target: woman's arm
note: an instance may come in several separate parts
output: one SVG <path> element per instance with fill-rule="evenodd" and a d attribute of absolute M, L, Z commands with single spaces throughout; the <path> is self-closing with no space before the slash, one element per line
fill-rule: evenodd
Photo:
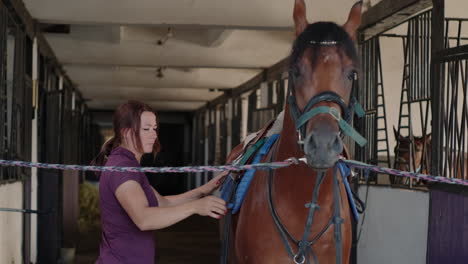
<path fill-rule="evenodd" d="M 115 193 L 118 200 L 127 213 L 140 230 L 144 231 L 164 228 L 174 224 L 194 214 L 199 214 L 203 216 L 209 216 L 218 219 L 227 212 L 224 200 L 218 198 L 213 196 L 209 196 L 196 200 L 175 206 L 161 207 L 149 207 L 148 201 L 140 184 L 135 181 L 131 180 L 122 184 L 117 188 Z"/>
<path fill-rule="evenodd" d="M 221 173 L 215 177 L 205 184 L 195 189 L 186 192 L 181 194 L 168 196 L 161 196 L 153 187 L 153 190 L 158 199 L 159 204 L 162 206 L 175 206 L 183 204 L 203 197 L 211 194 L 215 190 L 219 187 L 222 182 L 222 180 L 228 173 Z"/>

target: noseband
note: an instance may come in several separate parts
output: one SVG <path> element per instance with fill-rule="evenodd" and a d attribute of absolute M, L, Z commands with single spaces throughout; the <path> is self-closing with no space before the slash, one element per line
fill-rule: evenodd
<path fill-rule="evenodd" d="M 357 101 L 355 97 L 352 97 L 349 105 L 335 92 L 329 91 L 321 92 L 310 99 L 303 110 L 303 111 L 300 110 L 297 104 L 296 98 L 293 92 L 294 88 L 293 80 L 291 70 L 289 73 L 288 92 L 289 96 L 288 101 L 290 107 L 290 111 L 299 135 L 299 144 L 303 146 L 306 135 L 306 125 L 309 120 L 319 114 L 328 114 L 335 118 L 338 122 L 341 132 L 352 138 L 360 147 L 364 146 L 368 141 L 358 133 L 350 124 L 353 114 L 356 114 L 359 118 L 365 115 L 361 105 Z M 337 104 L 344 116 L 342 117 L 339 110 L 335 107 L 323 106 L 315 106 L 322 102 L 332 102 Z M 326 41 L 320 42 L 310 41 L 311 44 L 331 46 L 329 45 L 335 45 L 339 42 L 333 41 Z M 354 90 L 354 81 L 352 90 Z M 351 90 L 351 95 L 354 93 Z"/>

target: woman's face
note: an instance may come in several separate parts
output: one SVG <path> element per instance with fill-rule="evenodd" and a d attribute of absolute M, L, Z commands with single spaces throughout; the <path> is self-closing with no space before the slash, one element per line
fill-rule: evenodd
<path fill-rule="evenodd" d="M 143 149 L 144 153 L 150 153 L 153 151 L 153 147 L 155 142 L 157 138 L 157 132 L 158 126 L 157 128 L 156 118 L 155 114 L 151 112 L 146 111 L 141 114 L 140 135 L 141 142 Z"/>

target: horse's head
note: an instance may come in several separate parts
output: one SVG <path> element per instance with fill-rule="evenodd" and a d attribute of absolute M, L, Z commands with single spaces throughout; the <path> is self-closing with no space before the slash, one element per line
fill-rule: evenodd
<path fill-rule="evenodd" d="M 402 136 L 394 127 L 394 132 L 397 143 L 394 150 L 397 167 L 395 168 L 404 171 L 415 171 L 422 167 L 422 162 L 424 154 L 424 150 L 426 150 L 427 156 L 425 160 L 429 160 L 431 147 L 431 134 L 419 137 L 413 137 L 414 141 L 408 136 Z M 411 151 L 414 146 L 414 162 L 412 162 Z"/>
<path fill-rule="evenodd" d="M 340 123 L 351 119 L 350 98 L 354 82 L 357 77 L 358 67 L 358 58 L 355 43 L 358 28 L 361 22 L 361 10 L 362 2 L 356 3 L 351 9 L 347 22 L 342 27 L 332 22 L 318 22 L 310 25 L 306 20 L 305 4 L 303 0 L 295 0 L 294 19 L 297 38 L 292 49 L 290 71 L 290 108 L 306 156 L 308 165 L 313 168 L 324 169 L 332 167 L 336 162 L 343 150 L 343 144 L 341 134 L 344 125 Z"/>

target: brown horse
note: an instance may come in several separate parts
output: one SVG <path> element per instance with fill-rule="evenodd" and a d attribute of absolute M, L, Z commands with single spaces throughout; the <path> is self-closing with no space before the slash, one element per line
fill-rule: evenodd
<path fill-rule="evenodd" d="M 234 216 L 231 232 L 230 263 L 349 263 L 352 237 L 350 211 L 345 188 L 341 177 L 336 176 L 333 167 L 343 152 L 343 144 L 341 134 L 345 130 L 341 123 L 350 118 L 349 104 L 354 80 L 358 71 L 357 53 L 355 47 L 356 34 L 361 21 L 361 2 L 356 3 L 351 10 L 347 21 L 342 27 L 331 22 L 320 22 L 309 24 L 306 18 L 305 4 L 303 0 L 295 0 L 294 13 L 295 29 L 297 38 L 292 49 L 290 68 L 290 99 L 284 110 L 283 127 L 276 144 L 263 161 L 281 161 L 291 157 L 306 157 L 307 163 L 267 172 L 257 171 L 251 183 L 239 214 Z M 231 159 L 237 155 L 231 154 Z"/>
<path fill-rule="evenodd" d="M 395 168 L 402 171 L 408 171 L 426 174 L 430 174 L 430 167 L 431 135 L 421 136 L 422 137 L 413 136 L 413 141 L 410 136 L 402 136 L 394 127 L 394 132 L 396 141 L 396 145 L 394 149 L 395 159 Z M 392 176 L 390 181 L 394 184 L 409 184 L 409 182 L 414 180 L 410 178 L 396 177 Z M 418 181 L 418 183 L 425 183 L 425 181 Z"/>
<path fill-rule="evenodd" d="M 395 156 L 395 168 L 404 171 L 410 171 L 423 173 L 428 174 L 430 168 L 429 161 L 430 163 L 431 140 L 431 134 L 426 135 L 421 137 L 413 136 L 413 140 L 408 136 L 402 136 L 394 127 L 394 132 L 396 141 L 396 145 L 394 150 Z"/>
<path fill-rule="evenodd" d="M 394 131 L 397 145 L 396 143 L 394 151 L 395 155 L 395 168 L 404 171 L 410 171 L 425 174 L 431 174 L 431 162 L 432 140 L 431 133 L 423 136 L 413 136 L 413 140 L 408 136 L 401 136 L 395 128 Z M 452 149 L 449 150 L 443 149 L 444 154 L 447 155 L 446 159 L 451 160 L 449 163 L 443 165 L 448 176 L 455 177 L 461 179 L 466 179 L 468 172 L 468 153 Z M 404 184 L 407 179 L 401 178 L 395 178 L 392 183 L 400 184 Z M 420 182 L 425 183 L 425 180 Z"/>

